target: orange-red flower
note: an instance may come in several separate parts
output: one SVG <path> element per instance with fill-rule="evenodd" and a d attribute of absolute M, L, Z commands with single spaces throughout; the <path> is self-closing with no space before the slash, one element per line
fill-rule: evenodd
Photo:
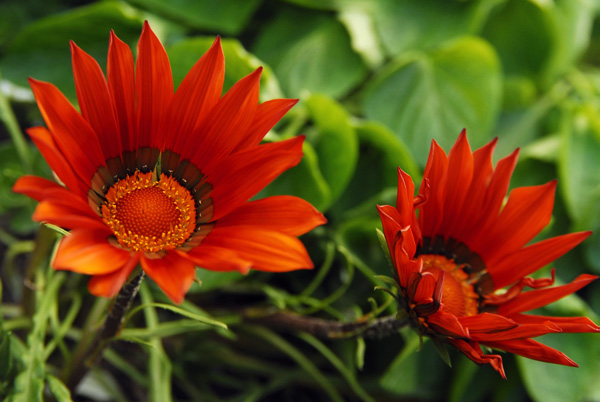
<path fill-rule="evenodd" d="M 173 301 L 180 303 L 195 277 L 196 266 L 215 271 L 238 271 L 244 273 L 251 269 L 280 272 L 313 267 L 303 245 L 296 237 L 325 222 L 325 218 L 308 203 L 296 197 L 279 196 L 247 201 L 284 171 L 301 160 L 303 137 L 259 145 L 263 137 L 297 101 L 289 99 L 277 99 L 258 104 L 260 68 L 239 81 L 223 97 L 224 60 L 219 37 L 194 66 L 175 92 L 168 58 L 161 44 L 146 22 L 139 41 L 135 66 L 131 50 L 111 32 L 106 76 L 92 57 L 71 42 L 73 68 L 80 114 L 53 84 L 30 79 L 30 84 L 47 127 L 33 127 L 28 133 L 65 187 L 39 177 L 22 177 L 13 189 L 40 201 L 33 216 L 36 221 L 47 222 L 70 230 L 70 234 L 62 239 L 52 264 L 55 269 L 69 270 L 90 275 L 89 289 L 94 295 L 112 297 L 117 293 L 138 263 Z"/>
<path fill-rule="evenodd" d="M 396 206 L 378 206 L 388 247 L 397 272 L 400 291 L 399 299 L 420 334 L 432 337 L 436 343 L 448 342 L 476 363 L 489 363 L 505 378 L 501 356 L 494 354 L 484 354 L 480 345 L 517 354 L 532 359 L 571 366 L 578 366 L 563 353 L 530 339 L 544 334 L 558 332 L 599 332 L 600 328 L 586 317 L 551 317 L 523 313 L 542 307 L 578 290 L 595 279 L 592 275 L 581 275 L 569 284 L 552 287 L 554 279 L 533 279 L 527 276 L 561 256 L 589 236 L 591 232 L 579 232 L 551 238 L 527 245 L 549 222 L 553 208 L 555 181 L 540 186 L 522 187 L 512 190 L 504 203 L 510 179 L 517 160 L 518 150 L 499 161 L 494 169 L 492 161 L 496 140 L 472 153 L 464 130 L 448 155 L 434 140 L 419 193 L 415 198 L 412 178 L 400 169 Z"/>

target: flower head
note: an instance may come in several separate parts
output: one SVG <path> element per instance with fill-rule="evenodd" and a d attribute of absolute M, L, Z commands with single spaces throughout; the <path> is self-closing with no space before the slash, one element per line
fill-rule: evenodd
<path fill-rule="evenodd" d="M 586 317 L 551 317 L 524 313 L 549 304 L 580 289 L 595 279 L 592 275 L 581 275 L 569 284 L 552 287 L 555 278 L 533 279 L 527 276 L 561 256 L 589 236 L 590 232 L 571 233 L 527 245 L 549 222 L 552 212 L 556 182 L 513 189 L 504 203 L 519 150 L 500 160 L 493 168 L 492 156 L 496 140 L 472 153 L 464 130 L 448 154 L 433 140 L 419 195 L 415 197 L 413 180 L 399 168 L 398 192 L 396 206 L 378 206 L 387 243 L 398 277 L 401 304 L 420 333 L 431 337 L 437 342 L 448 342 L 476 363 L 489 363 L 505 378 L 501 356 L 494 354 L 484 354 L 480 345 L 517 354 L 532 359 L 571 366 L 577 365 L 563 353 L 530 339 L 544 334 L 558 332 L 599 332 L 600 328 Z"/>
<path fill-rule="evenodd" d="M 64 186 L 42 178 L 27 176 L 19 179 L 13 189 L 40 201 L 32 218 L 71 230 L 62 240 L 52 264 L 55 269 L 69 270 L 90 275 L 89 289 L 94 295 L 112 297 L 117 293 L 138 263 L 172 300 L 180 303 L 195 277 L 196 266 L 211 270 L 248 272 L 250 268 L 267 271 L 286 271 L 313 267 L 303 245 L 296 237 L 325 222 L 325 218 L 308 203 L 296 197 L 280 196 L 248 201 L 283 171 L 297 164 L 301 158 L 303 137 L 259 145 L 263 137 L 297 101 L 288 99 L 277 99 L 258 104 L 260 68 L 239 81 L 223 97 L 224 60 L 219 37 L 194 66 L 175 92 L 170 67 L 165 50 L 146 22 L 139 40 L 135 65 L 131 50 L 111 32 L 106 77 L 96 61 L 72 42 L 70 46 L 80 114 L 53 84 L 30 79 L 30 84 L 47 127 L 33 127 L 28 133 Z"/>

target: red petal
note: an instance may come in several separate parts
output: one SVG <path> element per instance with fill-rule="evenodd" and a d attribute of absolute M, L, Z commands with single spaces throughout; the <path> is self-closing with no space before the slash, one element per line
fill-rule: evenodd
<path fill-rule="evenodd" d="M 526 324 L 520 325 L 512 329 L 491 333 L 471 333 L 471 339 L 482 342 L 499 341 L 505 341 L 517 339 L 522 339 L 535 337 L 555 332 L 562 332 L 561 329 L 550 321 L 545 321 L 547 322 L 532 324 Z"/>
<path fill-rule="evenodd" d="M 466 356 L 474 362 L 478 364 L 490 364 L 495 370 L 499 372 L 502 377 L 506 380 L 506 376 L 503 367 L 501 355 L 484 355 L 479 347 L 477 342 L 468 341 L 457 339 L 448 339 L 449 342 Z"/>
<path fill-rule="evenodd" d="M 90 275 L 105 274 L 113 272 L 121 268 L 131 258 L 129 252 L 123 250 L 110 245 L 107 240 L 110 234 L 106 231 L 94 230 L 74 230 L 62 239 L 57 250 L 55 258 L 52 264 L 53 268 L 59 270 L 67 270 Z"/>
<path fill-rule="evenodd" d="M 552 213 L 556 181 L 552 181 L 546 185 L 516 188 L 511 191 L 506 205 L 503 209 L 494 225 L 488 229 L 487 233 L 469 244 L 487 261 L 506 255 L 520 248 L 532 239 L 549 223 Z"/>
<path fill-rule="evenodd" d="M 17 193 L 23 194 L 39 202 L 43 200 L 47 195 L 48 192 L 63 190 L 68 191 L 63 187 L 54 182 L 44 178 L 33 176 L 21 176 L 15 183 L 12 190 Z"/>
<path fill-rule="evenodd" d="M 224 78 L 225 64 L 220 38 L 218 36 L 209 50 L 199 59 L 186 76 L 175 93 L 171 106 L 169 119 L 173 122 L 173 137 L 164 136 L 164 140 L 174 144 L 173 150 L 188 157 L 195 151 L 183 147 L 185 140 L 193 133 L 196 125 L 208 115 L 221 97 Z"/>
<path fill-rule="evenodd" d="M 96 61 L 88 54 L 79 48 L 75 43 L 71 41 L 71 47 L 74 78 L 79 105 L 82 115 L 94 130 L 100 139 L 100 143 L 105 159 L 121 156 L 121 142 L 117 125 L 115 111 L 104 74 Z"/>
<path fill-rule="evenodd" d="M 141 258 L 141 265 L 145 272 L 151 277 L 170 299 L 179 305 L 183 300 L 185 295 L 191 286 L 196 275 L 196 268 L 192 262 L 175 252 L 168 252 L 164 257 L 153 259 L 148 258 L 143 254 Z"/>
<path fill-rule="evenodd" d="M 544 306 L 575 292 L 596 279 L 596 276 L 586 274 L 582 274 L 572 282 L 568 284 L 545 289 L 524 292 L 505 304 L 498 306 L 498 313 L 502 315 L 509 316 L 518 313 L 529 311 Z"/>
<path fill-rule="evenodd" d="M 82 201 L 78 202 L 70 193 L 71 198 L 44 200 L 38 204 L 33 215 L 32 220 L 39 222 L 47 222 L 66 229 L 97 229 L 102 231 L 106 230 L 106 225 L 98 216 L 93 214 L 89 205 Z"/>
<path fill-rule="evenodd" d="M 487 270 L 492 277 L 496 289 L 502 288 L 509 285 L 530 274 L 560 257 L 573 248 L 589 236 L 592 232 L 579 232 L 564 235 L 544 240 L 509 254 L 496 259 L 488 263 Z"/>
<path fill-rule="evenodd" d="M 173 84 L 171 70 L 167 54 L 164 48 L 146 20 L 138 44 L 138 52 L 135 77 L 136 81 L 137 118 L 138 148 L 146 146 L 157 149 L 162 143 L 162 136 L 169 132 L 165 119 L 166 112 L 173 95 Z"/>
<path fill-rule="evenodd" d="M 420 193 L 424 193 L 427 185 L 430 187 L 429 196 L 427 201 L 421 205 L 420 210 L 419 221 L 423 236 L 433 236 L 438 233 L 436 231 L 443 219 L 443 205 L 442 203 L 445 185 L 448 163 L 448 159 L 443 149 L 433 140 L 423 178 L 423 181 L 420 189 Z"/>
<path fill-rule="evenodd" d="M 194 130 L 197 134 L 189 137 L 184 149 L 194 152 L 190 158 L 192 162 L 206 171 L 210 171 L 213 165 L 229 155 L 243 141 L 254 118 L 258 103 L 260 76 L 263 68 L 259 68 L 236 83 L 211 111 L 204 120 L 198 122 Z"/>
<path fill-rule="evenodd" d="M 134 255 L 123 267 L 111 273 L 102 275 L 95 275 L 88 281 L 88 288 L 91 293 L 96 296 L 110 298 L 116 296 L 133 270 L 139 262 L 139 255 Z"/>
<path fill-rule="evenodd" d="M 246 148 L 258 145 L 263 138 L 268 132 L 298 101 L 297 99 L 273 99 L 258 105 L 254 119 L 246 135 L 234 150 L 236 152 Z"/>
<path fill-rule="evenodd" d="M 438 312 L 428 317 L 427 318 L 427 325 L 433 330 L 445 336 L 449 336 L 455 338 L 469 338 L 469 330 L 462 326 L 457 317 L 453 314 L 446 313 L 439 309 Z"/>
<path fill-rule="evenodd" d="M 109 46 L 107 66 L 107 78 L 108 84 L 117 116 L 121 142 L 121 147 L 123 151 L 132 151 L 137 148 L 137 144 L 135 116 L 135 88 L 134 65 L 133 57 L 129 46 L 122 42 L 111 30 Z"/>
<path fill-rule="evenodd" d="M 506 317 L 497 314 L 483 313 L 472 316 L 464 317 L 459 317 L 459 320 L 462 325 L 468 329 L 470 334 L 481 332 L 488 333 L 486 332 L 505 331 L 517 327 L 518 323 Z"/>
<path fill-rule="evenodd" d="M 203 241 L 200 248 L 204 245 L 229 249 L 235 252 L 240 259 L 251 262 L 253 269 L 274 272 L 282 272 L 300 269 L 311 269 L 313 265 L 302 242 L 295 237 L 267 229 L 247 227 L 221 228 L 218 223 L 215 227 Z"/>
<path fill-rule="evenodd" d="M 29 78 L 29 81 L 40 110 L 59 149 L 69 163 L 85 182 L 89 182 L 98 168 L 103 165 L 105 160 L 96 134 L 88 124 L 63 95 L 54 85 Z"/>
<path fill-rule="evenodd" d="M 244 204 L 219 220 L 219 227 L 236 226 L 246 226 L 267 229 L 277 231 L 293 236 L 299 236 L 326 222 L 326 218 L 309 203 L 302 199 L 291 196 L 273 196 Z"/>
<path fill-rule="evenodd" d="M 538 324 L 550 321 L 559 327 L 564 332 L 572 333 L 591 332 L 600 332 L 600 327 L 596 325 L 593 321 L 586 317 L 557 317 L 522 314 L 511 315 L 511 318 L 520 323 L 529 324 Z"/>
<path fill-rule="evenodd" d="M 393 252 L 398 235 L 402 228 L 401 219 L 402 219 L 397 209 L 391 206 L 387 205 L 376 205 L 382 223 L 383 231 L 389 249 L 392 254 Z"/>
<path fill-rule="evenodd" d="M 497 349 L 502 350 L 535 360 L 569 366 L 577 367 L 579 366 L 563 353 L 540 343 L 530 339 L 522 339 L 518 340 L 514 340 L 497 342 L 482 342 L 482 344 Z"/>
<path fill-rule="evenodd" d="M 467 196 L 473 175 L 473 155 L 466 136 L 466 131 L 463 130 L 449 153 L 445 189 L 443 197 L 443 219 L 437 231 L 437 234 L 452 237 L 455 233 L 457 224 L 462 218 L 459 213 Z"/>
<path fill-rule="evenodd" d="M 213 173 L 209 173 L 208 180 L 214 189 L 211 195 L 215 206 L 213 220 L 216 220 L 224 216 L 241 205 L 257 193 L 284 171 L 297 164 L 302 156 L 301 148 L 304 137 L 300 136 L 288 140 L 261 145 L 232 155 L 222 161 L 220 165 L 215 167 Z"/>
<path fill-rule="evenodd" d="M 45 127 L 35 127 L 27 129 L 27 132 L 35 144 L 50 167 L 64 184 L 71 190 L 80 196 L 87 197 L 87 193 L 90 185 L 89 180 L 84 181 L 77 173 L 73 171 L 71 164 L 67 161 L 62 153 L 58 148 L 50 132 Z"/>
<path fill-rule="evenodd" d="M 188 259 L 198 266 L 198 267 L 217 272 L 226 272 L 237 271 L 243 274 L 247 274 L 251 267 L 252 263 L 239 257 L 235 252 L 235 251 L 228 248 L 207 245 L 203 242 L 202 244 L 186 253 L 177 251 L 181 256 Z"/>

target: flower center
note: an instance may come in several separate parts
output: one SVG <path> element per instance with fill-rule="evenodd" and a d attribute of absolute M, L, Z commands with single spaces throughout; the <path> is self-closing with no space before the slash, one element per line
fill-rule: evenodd
<path fill-rule="evenodd" d="M 161 174 L 158 182 L 152 172 L 145 173 L 137 172 L 119 181 L 109 188 L 105 196 L 106 201 L 101 206 L 103 220 L 113 231 L 118 242 L 124 247 L 136 252 L 154 253 L 175 248 L 181 245 L 194 233 L 196 226 L 196 211 L 195 202 L 189 191 L 178 183 L 174 178 Z"/>
<path fill-rule="evenodd" d="M 444 311 L 458 317 L 476 315 L 478 312 L 478 296 L 472 285 L 467 282 L 468 274 L 463 271 L 463 269 L 452 260 L 440 255 L 431 254 L 419 255 L 423 262 L 423 272 L 430 272 L 437 278 L 443 270 L 445 273 L 441 301 L 444 306 Z"/>

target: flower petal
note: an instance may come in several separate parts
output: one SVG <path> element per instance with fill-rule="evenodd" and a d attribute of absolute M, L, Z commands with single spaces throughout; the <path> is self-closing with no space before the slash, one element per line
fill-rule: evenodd
<path fill-rule="evenodd" d="M 103 73 L 97 62 L 88 54 L 81 49 L 71 40 L 71 48 L 74 77 L 78 101 L 82 116 L 86 119 L 92 128 L 101 139 L 100 143 L 105 159 L 121 156 L 121 142 L 117 125 L 115 112 L 107 83 Z"/>
<path fill-rule="evenodd" d="M 479 343 L 471 341 L 467 341 L 459 339 L 449 339 L 449 342 L 466 356 L 474 362 L 478 364 L 490 364 L 505 380 L 506 378 L 502 362 L 502 359 L 500 355 L 484 355 L 479 347 Z"/>
<path fill-rule="evenodd" d="M 251 262 L 241 258 L 232 249 L 225 247 L 221 247 L 202 243 L 200 246 L 196 247 L 188 252 L 178 252 L 181 256 L 190 260 L 198 267 L 209 270 L 219 272 L 227 272 L 236 271 L 246 275 L 252 266 Z"/>
<path fill-rule="evenodd" d="M 168 252 L 163 258 L 150 259 L 143 254 L 140 261 L 143 269 L 157 284 L 175 303 L 179 304 L 183 301 L 185 294 L 191 286 L 196 275 L 196 268 L 192 262 L 175 252 Z"/>
<path fill-rule="evenodd" d="M 568 284 L 545 289 L 535 290 L 521 293 L 511 300 L 498 306 L 498 313 L 502 315 L 509 316 L 518 313 L 529 311 L 549 304 L 566 296 L 575 292 L 596 279 L 596 276 L 585 274 L 581 274 L 574 281 Z"/>
<path fill-rule="evenodd" d="M 518 323 L 506 317 L 496 314 L 483 313 L 472 316 L 459 317 L 459 321 L 464 327 L 468 328 L 470 334 L 481 332 L 487 333 L 491 332 L 504 331 L 517 327 Z"/>
<path fill-rule="evenodd" d="M 423 236 L 434 236 L 439 226 L 443 219 L 443 205 L 442 201 L 444 192 L 448 163 L 448 159 L 443 149 L 433 139 L 423 178 L 423 181 L 420 189 L 420 193 L 425 193 L 427 185 L 430 187 L 428 200 L 420 206 L 419 222 L 422 230 Z"/>
<path fill-rule="evenodd" d="M 128 262 L 131 257 L 129 252 L 115 247 L 109 244 L 107 240 L 110 234 L 107 227 L 106 231 L 96 230 L 85 230 L 81 229 L 72 231 L 62 239 L 57 250 L 55 258 L 52 264 L 53 268 L 59 270 L 67 270 L 90 275 L 105 274 L 113 272 L 119 269 Z"/>
<path fill-rule="evenodd" d="M 572 333 L 589 332 L 600 332 L 600 327 L 588 318 L 586 317 L 558 317 L 522 314 L 515 314 L 510 317 L 517 322 L 527 324 L 536 324 L 550 321 L 559 327 L 564 332 Z"/>
<path fill-rule="evenodd" d="M 326 222 L 325 217 L 310 204 L 306 201 L 297 197 L 291 196 L 274 196 L 245 203 L 241 206 L 219 220 L 219 227 L 247 226 L 267 229 L 281 232 L 293 236 L 299 236 Z"/>
<path fill-rule="evenodd" d="M 218 223 L 203 241 L 200 247 L 204 245 L 218 247 L 233 250 L 240 259 L 251 262 L 253 269 L 272 272 L 283 272 L 300 269 L 309 269 L 314 267 L 302 242 L 295 237 L 283 233 L 261 228 L 245 227 L 227 227 L 221 228 Z"/>
<path fill-rule="evenodd" d="M 563 353 L 559 351 L 535 341 L 531 339 L 520 339 L 516 340 L 493 342 L 481 342 L 490 347 L 519 355 L 530 359 L 569 366 L 578 367 L 577 364 Z"/>
<path fill-rule="evenodd" d="M 106 274 L 95 275 L 88 281 L 88 288 L 91 294 L 100 297 L 112 298 L 112 297 L 116 296 L 133 270 L 139 262 L 139 255 L 137 254 L 127 261 L 127 262 L 123 267 L 113 272 Z"/>
<path fill-rule="evenodd" d="M 69 198 L 44 200 L 38 204 L 33 215 L 33 220 L 39 222 L 46 222 L 65 229 L 95 229 L 103 231 L 106 230 L 106 225 L 98 216 L 93 214 L 89 205 L 76 198 Z"/>

